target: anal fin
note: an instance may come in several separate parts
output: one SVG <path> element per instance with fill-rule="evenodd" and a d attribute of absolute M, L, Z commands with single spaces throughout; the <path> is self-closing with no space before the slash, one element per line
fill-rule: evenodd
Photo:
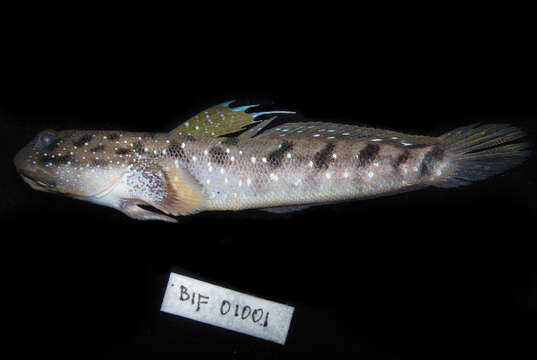
<path fill-rule="evenodd" d="M 297 205 L 295 206 L 284 206 L 278 207 L 266 208 L 260 209 L 260 210 L 272 213 L 283 214 L 299 211 L 304 210 L 315 205 Z"/>

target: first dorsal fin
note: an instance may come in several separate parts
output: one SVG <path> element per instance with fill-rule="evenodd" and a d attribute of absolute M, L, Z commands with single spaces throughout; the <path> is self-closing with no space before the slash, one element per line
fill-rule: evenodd
<path fill-rule="evenodd" d="M 228 107 L 235 100 L 228 101 L 205 110 L 191 118 L 170 132 L 171 135 L 188 135 L 196 137 L 200 136 L 211 137 L 217 137 L 234 133 L 244 129 L 248 125 L 255 123 L 258 116 L 269 114 L 292 114 L 295 112 L 278 110 L 272 111 L 264 111 L 247 113 L 246 110 L 259 105 L 248 105 L 236 107 Z"/>

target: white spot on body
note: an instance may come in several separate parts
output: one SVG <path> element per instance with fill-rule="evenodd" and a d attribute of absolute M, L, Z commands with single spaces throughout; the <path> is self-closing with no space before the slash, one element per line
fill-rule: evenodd
<path fill-rule="evenodd" d="M 270 173 L 269 178 L 270 176 L 270 179 L 274 181 L 278 181 L 278 179 L 279 179 L 277 175 L 273 173 Z"/>

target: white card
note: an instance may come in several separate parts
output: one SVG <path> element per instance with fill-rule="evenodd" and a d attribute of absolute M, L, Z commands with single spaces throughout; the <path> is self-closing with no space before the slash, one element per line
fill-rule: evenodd
<path fill-rule="evenodd" d="M 286 339 L 294 311 L 294 307 L 255 297 L 175 273 L 171 273 L 161 307 L 161 311 L 184 317 L 230 330 L 235 331 L 284 345 Z"/>

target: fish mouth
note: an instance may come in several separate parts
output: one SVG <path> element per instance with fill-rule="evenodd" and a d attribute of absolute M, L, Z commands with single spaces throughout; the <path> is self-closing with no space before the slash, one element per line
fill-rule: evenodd
<path fill-rule="evenodd" d="M 37 180 L 30 177 L 22 171 L 19 171 L 19 174 L 21 177 L 32 189 L 41 191 L 50 192 L 54 192 L 55 186 L 55 184 L 51 183 L 46 183 L 40 180 Z"/>

